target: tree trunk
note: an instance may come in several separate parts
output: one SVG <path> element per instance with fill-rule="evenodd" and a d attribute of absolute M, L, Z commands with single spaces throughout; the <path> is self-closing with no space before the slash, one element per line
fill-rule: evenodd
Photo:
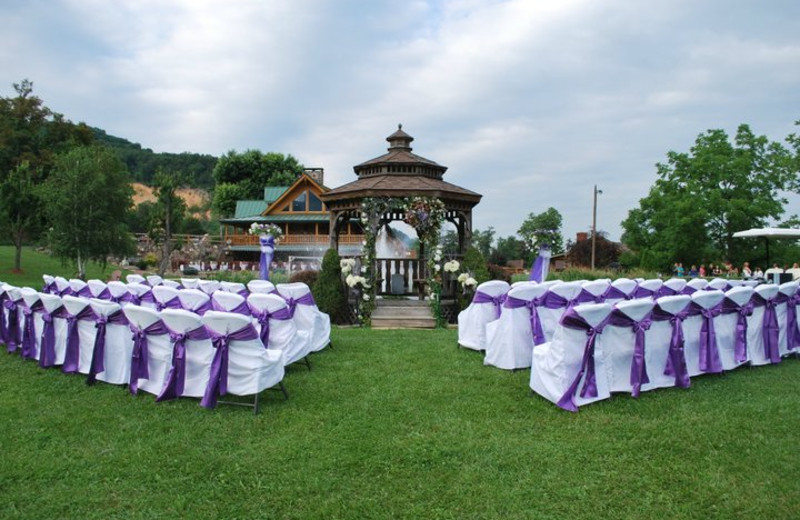
<path fill-rule="evenodd" d="M 21 271 L 21 259 L 22 243 L 22 239 L 21 234 L 17 234 L 14 239 L 15 247 L 14 271 Z"/>

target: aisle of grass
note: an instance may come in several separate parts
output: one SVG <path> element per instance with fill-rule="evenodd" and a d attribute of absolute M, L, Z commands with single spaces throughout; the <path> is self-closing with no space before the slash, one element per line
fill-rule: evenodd
<path fill-rule="evenodd" d="M 15 249 L 10 246 L 0 246 L 0 282 L 5 282 L 20 287 L 30 287 L 38 289 L 43 286 L 42 273 L 46 273 L 54 276 L 59 275 L 68 279 L 74 277 L 75 273 L 74 266 L 63 263 L 58 259 L 28 247 L 23 248 L 21 264 L 22 270 L 18 272 L 13 272 Z M 95 278 L 105 280 L 109 278 L 115 267 L 109 265 L 104 268 L 93 262 L 87 265 L 87 279 Z"/>
<path fill-rule="evenodd" d="M 455 348 L 456 331 L 384 331 L 334 329 L 334 349 L 313 355 L 313 371 L 290 366 L 285 380 L 292 397 L 287 402 L 276 392 L 266 392 L 263 412 L 255 417 L 245 409 L 223 406 L 208 412 L 191 399 L 155 404 L 152 395 L 129 396 L 123 388 L 101 384 L 88 388 L 81 378 L 43 369 L 14 355 L 0 354 L 0 518 L 15 518 L 727 518 L 791 518 L 800 510 L 799 455 L 796 432 L 800 431 L 799 359 L 787 359 L 781 364 L 695 379 L 689 390 L 669 389 L 643 394 L 637 401 L 622 395 L 569 414 L 528 392 L 528 371 L 509 373 L 483 366 L 479 353 Z"/>

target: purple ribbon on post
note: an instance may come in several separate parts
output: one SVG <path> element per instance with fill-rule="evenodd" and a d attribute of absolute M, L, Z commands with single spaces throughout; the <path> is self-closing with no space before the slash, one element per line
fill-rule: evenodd
<path fill-rule="evenodd" d="M 87 306 L 74 316 L 68 313 L 65 308 L 61 308 L 67 321 L 67 339 L 64 363 L 61 370 L 65 373 L 74 373 L 78 371 L 79 367 L 79 360 L 80 340 L 78 326 L 78 321 L 95 321 L 96 316 L 90 306 Z"/>
<path fill-rule="evenodd" d="M 181 333 L 168 329 L 173 347 L 173 351 L 171 365 L 164 387 L 157 397 L 156 402 L 179 398 L 183 394 L 186 374 L 186 346 L 185 341 L 190 340 L 195 341 L 209 339 L 209 335 L 207 329 L 201 325 L 200 327 Z"/>
<path fill-rule="evenodd" d="M 748 328 L 747 321 L 747 317 L 752 315 L 754 307 L 752 300 L 744 304 L 740 305 L 729 298 L 725 298 L 722 303 L 721 308 L 721 314 L 737 314 L 737 319 L 734 342 L 734 358 L 737 363 L 741 363 L 746 362 L 748 358 L 747 349 L 747 332 Z"/>
<path fill-rule="evenodd" d="M 269 280 L 269 269 L 273 257 L 275 246 L 275 238 L 271 235 L 263 235 L 259 237 L 260 251 L 260 266 L 259 271 L 260 279 L 265 280 Z"/>
<path fill-rule="evenodd" d="M 30 307 L 26 305 L 22 309 L 24 318 L 23 325 L 23 331 L 21 353 L 21 357 L 25 359 L 35 359 L 36 353 L 36 341 L 35 320 L 34 313 L 42 311 L 44 307 L 42 301 L 38 300 Z"/>
<path fill-rule="evenodd" d="M 148 358 L 148 337 L 152 335 L 159 335 L 168 334 L 168 330 L 161 320 L 159 320 L 142 329 L 133 324 L 129 324 L 132 334 L 133 344 L 130 375 L 129 382 L 129 392 L 134 395 L 138 393 L 138 379 L 149 379 Z"/>
<path fill-rule="evenodd" d="M 597 335 L 601 334 L 609 319 L 608 317 L 594 327 L 588 324 L 573 308 L 569 308 L 561 318 L 562 326 L 572 329 L 585 331 L 587 338 L 580 370 L 566 391 L 556 405 L 563 409 L 574 412 L 579 411 L 573 399 L 581 380 L 586 373 L 586 378 L 581 393 L 581 397 L 597 397 L 597 392 L 595 368 L 594 354 Z"/>
<path fill-rule="evenodd" d="M 293 319 L 291 313 L 288 307 L 283 307 L 277 310 L 271 312 L 266 309 L 259 309 L 252 307 L 250 309 L 252 315 L 260 325 L 260 331 L 259 335 L 265 348 L 268 348 L 269 343 L 270 325 L 270 320 L 272 319 L 284 321 Z"/>
<path fill-rule="evenodd" d="M 689 316 L 689 311 L 686 310 L 673 314 L 662 309 L 657 305 L 653 308 L 652 321 L 669 321 L 671 325 L 671 333 L 668 357 L 664 372 L 666 376 L 675 375 L 675 387 L 687 388 L 691 385 L 684 350 L 685 342 L 682 325 L 684 319 Z"/>
<path fill-rule="evenodd" d="M 778 296 L 771 299 L 765 299 L 762 295 L 755 293 L 752 300 L 755 307 L 764 307 L 764 312 L 762 320 L 762 334 L 764 345 L 764 354 L 773 364 L 781 362 L 779 348 L 779 327 L 775 307 L 778 302 Z"/>
<path fill-rule="evenodd" d="M 228 361 L 229 355 L 229 346 L 231 341 L 240 341 L 257 339 L 260 337 L 252 324 L 249 324 L 236 331 L 226 334 L 218 335 L 215 331 L 209 330 L 216 351 L 211 365 L 209 382 L 200 404 L 206 408 L 215 408 L 219 396 L 227 394 Z"/>
<path fill-rule="evenodd" d="M 504 307 L 511 309 L 521 308 L 524 307 L 528 309 L 530 318 L 531 331 L 534 345 L 538 345 L 543 343 L 546 341 L 538 314 L 537 307 L 542 304 L 542 298 L 540 297 L 529 300 L 519 299 L 512 296 L 508 296 L 503 304 Z"/>
<path fill-rule="evenodd" d="M 506 294 L 496 295 L 498 296 L 492 296 L 483 292 L 478 290 L 475 293 L 471 302 L 475 304 L 480 304 L 489 303 L 493 304 L 495 309 L 495 319 L 499 318 L 501 313 L 501 308 L 506 298 Z"/>
<path fill-rule="evenodd" d="M 43 368 L 54 366 L 56 357 L 55 350 L 55 329 L 53 319 L 62 311 L 63 307 L 59 307 L 52 312 L 48 312 L 44 309 L 42 313 L 43 325 L 41 340 L 39 366 Z"/>
<path fill-rule="evenodd" d="M 641 390 L 641 385 L 650 382 L 646 369 L 645 350 L 645 332 L 650 328 L 652 321 L 649 316 L 637 321 L 627 315 L 618 309 L 614 309 L 609 317 L 607 325 L 631 328 L 635 335 L 635 342 L 631 366 L 630 377 L 630 383 L 632 387 L 632 397 L 638 397 Z"/>
<path fill-rule="evenodd" d="M 20 343 L 19 330 L 19 307 L 18 302 L 8 299 L 3 302 L 4 307 L 8 311 L 8 315 L 6 333 L 6 342 L 8 352 L 15 352 Z"/>
<path fill-rule="evenodd" d="M 101 315 L 96 316 L 95 321 L 95 326 L 97 330 L 89 372 L 87 379 L 87 384 L 93 384 L 96 380 L 96 375 L 104 371 L 104 358 L 106 330 L 108 324 L 130 325 L 121 309 L 107 316 Z"/>

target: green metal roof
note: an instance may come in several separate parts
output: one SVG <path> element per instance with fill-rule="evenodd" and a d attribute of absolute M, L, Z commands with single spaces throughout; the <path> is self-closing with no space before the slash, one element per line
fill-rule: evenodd
<path fill-rule="evenodd" d="M 260 215 L 229 218 L 219 220 L 224 224 L 248 224 L 254 222 L 264 223 L 301 222 L 329 222 L 329 214 L 326 213 L 322 214 L 302 214 L 294 215 L 288 214 L 272 215 L 265 217 Z"/>
<path fill-rule="evenodd" d="M 289 189 L 289 186 L 277 187 L 272 187 L 268 186 L 264 188 L 264 201 L 269 204 L 277 200 L 285 191 Z"/>
<path fill-rule="evenodd" d="M 251 217 L 260 215 L 264 211 L 265 211 L 268 205 L 266 201 L 260 200 L 239 200 L 237 202 L 234 217 L 235 218 Z"/>

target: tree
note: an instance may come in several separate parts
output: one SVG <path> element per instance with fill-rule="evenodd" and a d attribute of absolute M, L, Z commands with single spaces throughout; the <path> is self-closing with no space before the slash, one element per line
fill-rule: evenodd
<path fill-rule="evenodd" d="M 328 314 L 333 322 L 339 324 L 349 323 L 347 298 L 346 291 L 342 279 L 342 272 L 340 264 L 340 257 L 336 249 L 328 249 L 323 257 L 321 270 L 312 288 L 314 298 L 320 310 Z"/>
<path fill-rule="evenodd" d="M 227 216 L 232 214 L 235 207 L 235 200 L 246 199 L 262 199 L 265 186 L 286 186 L 292 184 L 302 173 L 304 168 L 293 156 L 272 152 L 265 154 L 257 150 L 250 150 L 240 153 L 232 150 L 218 159 L 213 171 L 213 176 L 216 182 L 213 206 L 221 215 Z M 239 198 L 234 200 L 233 195 Z"/>
<path fill-rule="evenodd" d="M 622 251 L 620 244 L 610 241 L 605 232 L 599 231 L 597 233 L 595 247 L 595 265 L 599 268 L 606 268 L 618 262 Z M 591 266 L 591 259 L 592 237 L 590 232 L 588 238 L 574 243 L 568 243 L 567 259 L 574 265 Z"/>
<path fill-rule="evenodd" d="M 724 130 L 711 130 L 699 135 L 689 153 L 668 152 L 666 163 L 657 164 L 658 178 L 638 208 L 631 210 L 623 224 L 623 242 L 638 254 L 642 268 L 664 269 L 676 261 L 698 264 L 709 258 L 728 259 L 738 264 L 750 258 L 755 246 L 752 242 L 733 239 L 733 232 L 766 225 L 769 219 L 778 219 L 783 213 L 786 200 L 779 195 L 782 190 L 796 188 L 797 165 L 793 165 L 789 152 L 779 143 L 771 142 L 764 136 L 755 136 L 747 125 L 741 125 L 732 144 Z"/>
<path fill-rule="evenodd" d="M 525 243 L 513 236 L 503 237 L 498 238 L 496 247 L 489 259 L 490 263 L 498 265 L 505 265 L 508 260 L 514 260 L 523 259 L 525 255 L 526 249 Z"/>
<path fill-rule="evenodd" d="M 536 254 L 536 248 L 538 244 L 549 244 L 553 254 L 559 254 L 564 252 L 563 243 L 563 238 L 561 233 L 562 221 L 562 216 L 555 208 L 551 207 L 539 214 L 530 213 L 518 230 L 518 233 L 525 245 L 526 251 L 532 254 Z"/>
<path fill-rule="evenodd" d="M 491 226 L 489 226 L 486 231 L 474 230 L 472 237 L 472 245 L 479 250 L 484 258 L 489 258 L 492 252 L 492 245 L 494 241 L 495 229 Z"/>
<path fill-rule="evenodd" d="M 133 243 L 124 221 L 126 213 L 132 205 L 132 190 L 127 181 L 124 165 L 114 152 L 99 146 L 77 147 L 56 158 L 54 169 L 40 191 L 51 227 L 49 237 L 53 255 L 75 261 L 79 277 L 85 277 L 86 262 L 93 260 L 104 265 L 109 255 L 126 255 L 134 252 Z"/>
<path fill-rule="evenodd" d="M 157 198 L 156 206 L 149 232 L 152 239 L 157 243 L 162 243 L 162 257 L 159 266 L 159 274 L 163 276 L 169 266 L 172 249 L 172 234 L 181 227 L 185 215 L 186 204 L 177 194 L 177 190 L 180 186 L 180 175 L 158 171 L 154 179 L 154 193 Z"/>
<path fill-rule="evenodd" d="M 36 187 L 31 174 L 29 163 L 24 162 L 11 171 L 0 185 L 0 214 L 5 222 L 11 235 L 15 250 L 14 269 L 18 272 L 21 268 L 21 253 L 24 242 L 31 234 L 37 230 L 41 221 L 40 208 Z"/>

